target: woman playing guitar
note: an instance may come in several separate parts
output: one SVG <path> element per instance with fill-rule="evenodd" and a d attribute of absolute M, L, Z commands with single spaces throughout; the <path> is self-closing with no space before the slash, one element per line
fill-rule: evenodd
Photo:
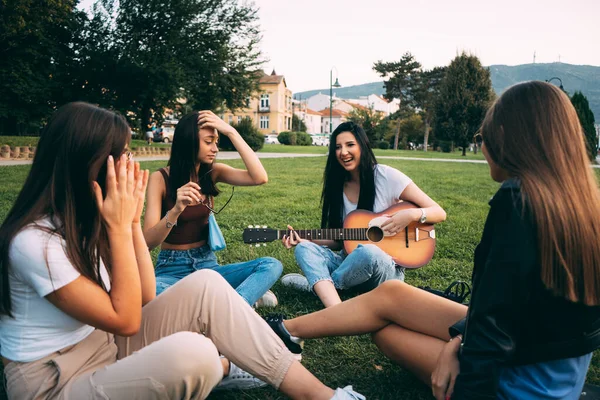
<path fill-rule="evenodd" d="M 445 220 L 446 212 L 403 173 L 389 166 L 378 164 L 362 127 L 352 122 L 346 122 L 339 125 L 332 134 L 324 175 L 322 195 L 322 228 L 341 228 L 345 217 L 352 211 L 358 209 L 376 212 L 382 212 L 400 200 L 412 202 L 420 208 L 404 209 L 390 216 L 381 226 L 386 235 L 393 235 L 403 230 L 410 222 L 437 223 Z M 282 279 L 282 284 L 308 291 L 314 291 L 327 308 L 342 302 L 336 289 L 342 290 L 357 287 L 364 291 L 371 290 L 383 282 L 391 279 L 404 280 L 404 268 L 397 266 L 390 256 L 373 244 L 360 245 L 350 254 L 333 251 L 341 248 L 340 242 L 331 240 L 304 240 L 292 229 L 292 234 L 282 237 L 283 244 L 288 248 L 295 246 L 295 258 L 305 275 L 287 274 Z"/>

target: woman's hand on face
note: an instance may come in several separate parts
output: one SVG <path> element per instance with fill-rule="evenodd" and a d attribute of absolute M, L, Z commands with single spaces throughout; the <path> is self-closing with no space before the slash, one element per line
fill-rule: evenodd
<path fill-rule="evenodd" d="M 200 128 L 208 128 L 215 129 L 219 132 L 226 136 L 228 136 L 236 132 L 237 132 L 233 127 L 225 122 L 211 111 L 206 110 L 199 112 L 198 121 Z"/>
<path fill-rule="evenodd" d="M 288 236 L 289 235 L 284 235 L 282 239 L 282 242 L 284 246 L 288 249 L 289 249 L 297 245 L 298 243 L 307 241 L 306 239 L 302 239 L 298 234 L 293 228 L 292 226 L 288 225 L 287 227 L 289 231 L 290 229 L 291 234 Z"/>
<path fill-rule="evenodd" d="M 149 170 L 140 170 L 140 164 L 136 162 L 135 164 L 134 175 L 135 180 L 142 180 L 142 185 L 139 191 L 138 190 L 135 194 L 138 200 L 137 210 L 133 222 L 134 224 L 140 222 L 144 206 L 145 195 L 147 187 L 149 175 Z"/>
<path fill-rule="evenodd" d="M 394 235 L 402 230 L 412 222 L 414 222 L 414 217 L 411 210 L 402 210 L 395 213 L 388 218 L 381 226 L 385 234 L 390 235 Z"/>
<path fill-rule="evenodd" d="M 102 189 L 97 182 L 93 182 L 93 189 L 99 211 L 110 230 L 123 230 L 130 229 L 137 215 L 140 192 L 144 191 L 144 179 L 138 175 L 137 180 L 135 174 L 135 168 L 133 160 L 128 161 L 126 155 L 122 155 L 116 168 L 113 156 L 109 156 L 107 162 L 106 187 L 106 198 L 103 197 Z M 147 183 L 147 174 L 143 174 L 146 178 Z"/>
<path fill-rule="evenodd" d="M 196 205 L 204 201 L 205 196 L 201 194 L 200 190 L 201 190 L 200 186 L 194 182 L 190 182 L 177 189 L 177 197 L 175 207 L 176 211 L 183 212 L 186 207 L 192 205 Z"/>
<path fill-rule="evenodd" d="M 444 400 L 450 398 L 453 392 L 456 379 L 460 372 L 460 367 L 458 357 L 458 353 L 462 339 L 462 338 L 455 338 L 445 345 L 438 358 L 436 367 L 432 374 L 431 379 L 432 392 L 436 400 Z"/>

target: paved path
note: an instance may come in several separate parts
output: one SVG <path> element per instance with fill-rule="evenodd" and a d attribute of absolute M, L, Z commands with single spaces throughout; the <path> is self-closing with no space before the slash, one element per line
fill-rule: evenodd
<path fill-rule="evenodd" d="M 486 160 L 460 159 L 434 158 L 411 157 L 393 156 L 377 156 L 378 159 L 388 159 L 412 161 L 450 162 L 457 163 L 465 163 L 486 164 Z M 328 154 L 296 153 L 264 153 L 260 152 L 256 154 L 261 158 L 290 158 L 313 157 L 322 157 Z M 32 160 L 0 160 L 0 166 L 9 166 L 31 164 Z M 239 159 L 240 157 L 238 152 L 220 152 L 217 159 L 226 160 Z M 134 157 L 138 161 L 155 161 L 168 160 L 169 156 L 159 156 L 151 157 Z M 600 165 L 596 164 L 591 167 L 598 169 Z M 596 161 L 600 163 L 600 156 Z"/>

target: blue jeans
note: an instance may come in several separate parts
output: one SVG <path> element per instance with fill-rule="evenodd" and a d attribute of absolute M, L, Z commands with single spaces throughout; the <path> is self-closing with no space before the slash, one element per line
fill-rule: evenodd
<path fill-rule="evenodd" d="M 331 281 L 337 289 L 343 290 L 358 287 L 359 290 L 366 291 L 372 290 L 385 281 L 394 279 L 399 280 L 404 280 L 404 268 L 396 266 L 391 256 L 390 256 L 373 244 L 360 245 L 347 256 L 344 251 L 336 252 L 307 240 L 298 244 L 295 249 L 295 258 L 307 279 L 311 290 L 317 282 L 325 280 Z"/>
<path fill-rule="evenodd" d="M 250 305 L 254 305 L 257 300 L 278 280 L 282 273 L 283 268 L 280 261 L 271 257 L 264 257 L 249 261 L 219 266 L 216 256 L 210 249 L 208 245 L 188 250 L 160 250 L 155 270 L 157 295 L 195 271 L 205 269 L 211 269 L 221 274 L 225 279 Z"/>

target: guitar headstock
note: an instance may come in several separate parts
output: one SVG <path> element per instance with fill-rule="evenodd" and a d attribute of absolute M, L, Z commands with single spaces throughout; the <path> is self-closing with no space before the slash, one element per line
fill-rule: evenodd
<path fill-rule="evenodd" d="M 274 229 L 270 229 L 265 226 L 254 226 L 254 228 L 251 224 L 248 228 L 244 229 L 243 235 L 243 239 L 244 243 L 251 244 L 256 244 L 270 242 L 278 240 L 278 231 Z"/>

